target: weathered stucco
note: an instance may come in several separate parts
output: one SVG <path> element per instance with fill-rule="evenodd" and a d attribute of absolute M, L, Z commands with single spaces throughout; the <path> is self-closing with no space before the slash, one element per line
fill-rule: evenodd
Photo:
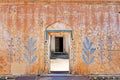
<path fill-rule="evenodd" d="M 39 4 L 27 4 L 26 2 L 21 4 L 14 4 L 14 3 L 6 5 L 8 3 L 2 3 L 1 1 L 0 6 L 0 74 L 35 74 L 42 73 L 40 74 L 48 73 L 48 71 L 46 67 L 46 57 L 47 57 L 45 49 L 46 48 L 45 44 L 46 38 L 46 29 L 56 29 L 61 26 L 56 23 L 60 22 L 60 24 L 62 24 L 66 31 L 68 27 L 72 29 L 73 33 L 74 45 L 74 65 L 75 65 L 74 69 L 72 68 L 75 72 L 77 74 L 86 74 L 90 73 L 107 74 L 111 74 L 111 73 L 115 74 L 120 73 L 120 19 L 120 14 L 118 13 L 120 10 L 120 6 L 118 2 L 115 6 L 115 4 L 109 4 L 105 5 L 101 3 L 102 4 L 66 4 L 58 4 L 56 5 L 47 3 L 43 5 Z M 83 48 L 85 48 L 84 42 L 85 43 L 87 44 L 87 42 L 93 42 L 92 47 L 90 48 L 96 49 L 89 56 L 85 54 Z M 92 63 L 86 63 L 85 58 L 89 58 L 87 60 L 93 59 L 91 58 L 94 57 L 94 60 L 90 62 Z M 30 49 L 25 47 L 31 45 Z M 86 57 L 84 58 L 83 59 L 83 54 Z M 54 27 L 48 27 L 52 25 Z M 30 58 L 28 62 L 28 57 Z M 32 54 L 29 56 L 27 55 Z"/>

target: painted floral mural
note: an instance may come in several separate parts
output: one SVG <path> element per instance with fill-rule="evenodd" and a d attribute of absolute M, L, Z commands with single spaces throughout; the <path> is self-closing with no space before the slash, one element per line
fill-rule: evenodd
<path fill-rule="evenodd" d="M 27 66 L 26 68 L 27 63 L 30 64 L 31 68 L 31 73 L 37 74 L 39 72 L 43 73 L 47 73 L 45 59 L 46 59 L 45 48 L 45 40 L 46 30 L 51 24 L 59 22 L 70 26 L 73 32 L 74 46 L 73 45 L 74 50 L 75 66 L 74 68 L 76 73 L 81 74 L 87 73 L 87 69 L 85 68 L 89 66 L 89 72 L 92 73 L 119 73 L 120 71 L 120 61 L 119 63 L 120 58 L 118 57 L 120 54 L 120 14 L 116 12 L 118 12 L 120 8 L 120 6 L 118 5 L 95 5 L 91 4 L 87 5 L 69 5 L 65 4 L 57 5 L 36 5 L 30 4 L 24 5 L 17 4 L 19 5 L 10 4 L 12 5 L 1 5 L 0 3 L 0 74 L 10 74 L 13 69 L 9 66 L 15 66 L 14 63 L 22 63 L 26 64 L 25 67 L 26 72 L 27 72 Z M 66 29 L 63 25 L 62 27 Z"/>

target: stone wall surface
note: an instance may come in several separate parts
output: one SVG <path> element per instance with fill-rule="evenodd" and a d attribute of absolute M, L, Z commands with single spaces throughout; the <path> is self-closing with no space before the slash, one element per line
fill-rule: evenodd
<path fill-rule="evenodd" d="M 0 74 L 33 74 L 38 74 L 38 73 L 42 74 L 47 73 L 46 70 L 46 66 L 45 61 L 46 57 L 45 50 L 46 31 L 49 26 L 53 25 L 53 28 L 57 27 L 55 24 L 59 22 L 62 24 L 67 25 L 66 29 L 68 25 L 72 30 L 73 31 L 74 47 L 74 55 L 75 59 L 74 63 L 75 65 L 74 70 L 76 74 L 88 74 L 92 73 L 99 74 L 112 74 L 110 73 L 116 74 L 120 73 L 120 19 L 120 15 L 119 13 L 120 9 L 120 5 L 111 4 L 107 5 L 97 4 L 96 5 L 92 4 L 84 4 L 86 5 L 80 4 L 79 5 L 73 4 L 62 4 L 56 5 L 46 4 L 42 5 L 38 4 L 13 4 L 3 5 L 3 3 L 0 3 Z M 62 25 L 57 26 L 59 27 Z"/>

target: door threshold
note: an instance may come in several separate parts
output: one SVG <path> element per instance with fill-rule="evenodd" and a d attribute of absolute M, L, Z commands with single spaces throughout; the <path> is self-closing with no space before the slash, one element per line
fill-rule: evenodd
<path fill-rule="evenodd" d="M 50 71 L 51 74 L 69 74 L 69 71 Z"/>

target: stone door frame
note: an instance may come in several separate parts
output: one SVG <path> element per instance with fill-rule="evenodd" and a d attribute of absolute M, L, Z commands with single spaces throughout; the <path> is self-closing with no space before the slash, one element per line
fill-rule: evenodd
<path fill-rule="evenodd" d="M 75 68 L 75 66 L 74 61 L 75 63 L 74 54 L 74 45 L 73 34 L 72 30 L 46 30 L 46 34 L 45 38 L 46 36 L 45 47 L 45 55 L 44 53 L 45 57 L 45 69 L 46 73 L 50 73 L 50 54 L 49 56 L 50 51 L 49 46 L 50 46 L 49 35 L 48 33 L 59 32 L 64 32 L 62 33 L 66 32 L 69 32 L 70 36 L 70 47 L 69 60 L 69 73 L 72 74 L 70 73 L 74 74 Z"/>

